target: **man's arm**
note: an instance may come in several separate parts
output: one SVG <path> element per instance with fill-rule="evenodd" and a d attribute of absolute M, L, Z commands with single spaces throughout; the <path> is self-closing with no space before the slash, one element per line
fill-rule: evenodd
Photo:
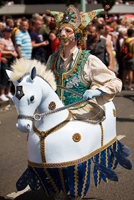
<path fill-rule="evenodd" d="M 22 58 L 20 45 L 16 45 L 16 47 L 19 58 Z"/>
<path fill-rule="evenodd" d="M 46 40 L 40 43 L 35 43 L 35 41 L 32 41 L 32 46 L 33 48 L 37 48 L 41 46 L 47 46 L 49 43 L 50 42 Z"/>
<path fill-rule="evenodd" d="M 111 44 L 109 40 L 106 40 L 106 51 L 108 55 L 109 63 L 108 69 L 112 70 L 113 69 L 112 64 L 112 58 L 113 54 Z"/>

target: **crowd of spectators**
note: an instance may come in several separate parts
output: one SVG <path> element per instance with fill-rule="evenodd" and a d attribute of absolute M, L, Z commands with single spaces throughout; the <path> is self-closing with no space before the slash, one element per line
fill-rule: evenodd
<path fill-rule="evenodd" d="M 32 19 L 28 19 L 25 17 L 20 18 L 16 19 L 13 19 L 12 16 L 4 16 L 2 17 L 2 21 L 0 23 L 0 50 L 1 54 L 0 69 L 0 100 L 5 101 L 7 101 L 12 98 L 11 88 L 11 84 L 8 80 L 7 74 L 6 73 L 6 69 L 11 69 L 11 64 L 15 59 L 16 58 L 21 58 L 36 59 L 45 64 L 48 58 L 55 50 L 59 48 L 59 41 L 56 36 L 55 30 L 54 30 L 56 25 L 53 17 L 45 14 L 42 16 L 37 13 L 34 13 L 31 18 Z"/>
<path fill-rule="evenodd" d="M 51 54 L 55 52 L 59 47 L 60 43 L 57 37 L 55 28 L 56 24 L 53 16 L 49 15 L 46 11 L 46 14 L 41 15 L 35 12 L 29 20 L 25 17 L 14 19 L 10 16 L 3 16 L 0 25 L 0 50 L 1 54 L 0 71 L 0 100 L 5 101 L 9 100 L 9 98 L 12 98 L 11 85 L 6 74 L 6 69 L 10 69 L 11 64 L 16 58 L 20 58 L 37 59 L 45 64 Z M 106 19 L 102 17 L 96 18 L 87 26 L 88 33 L 87 40 L 85 40 L 83 46 L 79 46 L 79 48 L 84 49 L 91 50 L 91 53 L 95 55 L 101 59 L 106 65 L 110 70 L 114 71 L 119 78 L 123 81 L 123 89 L 133 90 L 132 85 L 133 80 L 134 64 L 134 44 L 133 40 L 134 34 L 134 25 L 133 21 L 129 21 L 126 17 L 113 15 L 113 16 Z M 124 62 L 123 57 L 121 53 L 122 45 L 129 37 L 129 45 L 131 50 L 132 58 Z"/>

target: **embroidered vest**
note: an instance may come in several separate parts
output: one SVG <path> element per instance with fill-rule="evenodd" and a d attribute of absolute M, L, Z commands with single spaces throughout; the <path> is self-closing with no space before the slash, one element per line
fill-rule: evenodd
<path fill-rule="evenodd" d="M 84 94 L 85 91 L 90 88 L 91 82 L 87 82 L 84 77 L 84 66 L 86 62 L 89 55 L 90 55 L 89 51 L 83 51 L 79 49 L 75 60 L 72 67 L 67 72 L 59 73 L 57 71 L 57 61 L 59 57 L 59 50 L 57 50 L 52 56 L 49 65 L 49 69 L 51 69 L 54 73 L 57 84 L 58 85 L 65 87 L 66 87 L 81 94 Z M 66 91 L 63 89 L 57 89 L 57 93 L 60 98 L 64 104 L 65 105 L 71 104 L 71 103 L 79 101 L 82 98 L 75 95 L 70 92 Z"/>

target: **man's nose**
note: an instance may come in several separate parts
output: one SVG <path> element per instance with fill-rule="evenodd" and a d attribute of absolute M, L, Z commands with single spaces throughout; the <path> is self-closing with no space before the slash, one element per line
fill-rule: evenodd
<path fill-rule="evenodd" d="M 61 34 L 61 36 L 65 36 L 65 29 L 62 29 Z"/>

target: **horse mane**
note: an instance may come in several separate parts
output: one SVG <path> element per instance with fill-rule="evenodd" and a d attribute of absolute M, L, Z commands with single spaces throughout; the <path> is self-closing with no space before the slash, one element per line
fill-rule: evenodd
<path fill-rule="evenodd" d="M 35 66 L 37 71 L 37 75 L 41 77 L 45 80 L 50 84 L 54 91 L 56 90 L 56 84 L 55 80 L 54 75 L 51 70 L 48 70 L 46 65 L 43 64 L 37 60 L 32 60 L 25 58 L 19 58 L 21 59 L 17 59 L 12 63 L 11 67 L 12 71 L 13 72 L 11 77 L 10 78 L 11 81 L 17 81 L 21 79 L 24 75 L 30 73 L 31 69 Z"/>

